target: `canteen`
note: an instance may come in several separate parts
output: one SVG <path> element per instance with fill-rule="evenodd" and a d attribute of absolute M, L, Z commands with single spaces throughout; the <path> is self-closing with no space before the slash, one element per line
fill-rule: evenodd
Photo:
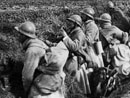
<path fill-rule="evenodd" d="M 94 43 L 94 46 L 95 50 L 98 55 L 103 53 L 104 52 L 103 49 L 101 41 L 97 41 L 99 42 Z"/>

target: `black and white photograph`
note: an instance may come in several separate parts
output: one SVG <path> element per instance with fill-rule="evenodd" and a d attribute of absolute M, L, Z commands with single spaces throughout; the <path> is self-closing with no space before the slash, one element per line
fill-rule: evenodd
<path fill-rule="evenodd" d="M 0 0 L 0 98 L 130 98 L 130 0 Z"/>

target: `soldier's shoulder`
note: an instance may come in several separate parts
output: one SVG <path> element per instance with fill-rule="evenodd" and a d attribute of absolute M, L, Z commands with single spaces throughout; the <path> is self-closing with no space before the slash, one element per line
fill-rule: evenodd
<path fill-rule="evenodd" d="M 116 26 L 114 25 L 112 25 L 112 29 L 113 29 L 119 32 L 124 32 Z"/>
<path fill-rule="evenodd" d="M 41 49 L 48 49 L 49 47 L 41 40 L 37 39 L 33 39 L 29 42 L 31 43 L 28 45 L 27 51 L 28 50 L 35 53 L 36 52 L 40 50 Z"/>
<path fill-rule="evenodd" d="M 78 34 L 83 33 L 83 29 L 80 27 L 76 27 L 73 31 L 73 32 L 78 33 Z"/>
<path fill-rule="evenodd" d="M 86 26 L 89 28 L 94 28 L 92 29 L 98 28 L 95 22 L 95 20 L 94 22 L 93 20 L 89 22 Z"/>

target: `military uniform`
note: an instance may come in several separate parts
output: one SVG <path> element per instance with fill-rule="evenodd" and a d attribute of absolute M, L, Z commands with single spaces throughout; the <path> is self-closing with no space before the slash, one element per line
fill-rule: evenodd
<path fill-rule="evenodd" d="M 94 64 L 93 63 L 93 67 L 99 67 L 104 66 L 102 59 L 102 58 L 101 54 L 97 54 L 96 51 L 97 51 L 94 45 L 96 43 L 99 41 L 99 30 L 97 26 L 94 21 L 95 20 L 89 20 L 85 22 L 85 32 L 86 38 L 88 45 L 88 54 L 90 55 L 91 59 L 91 60 Z"/>
<path fill-rule="evenodd" d="M 86 94 L 91 93 L 89 85 L 88 77 L 88 73 L 89 71 L 87 70 L 87 66 L 91 64 L 85 64 L 81 63 L 80 66 L 81 66 L 79 70 L 78 70 L 77 66 L 74 65 L 76 65 L 75 62 L 77 63 L 77 58 L 75 59 L 73 59 L 75 57 L 75 54 L 78 58 L 80 56 L 85 57 L 85 59 L 87 63 L 90 62 L 91 62 L 90 54 L 89 56 L 88 53 L 89 52 L 87 48 L 88 48 L 88 44 L 85 42 L 87 42 L 86 40 L 86 36 L 81 28 L 81 26 L 80 26 L 78 27 L 77 27 L 70 32 L 69 37 L 65 37 L 63 40 L 63 41 L 67 47 L 70 51 L 71 52 L 74 54 L 74 56 L 72 56 L 73 61 L 73 63 L 72 61 L 69 65 L 68 62 L 66 64 L 70 69 L 71 70 L 76 72 L 75 81 L 76 79 L 77 84 L 79 87 L 80 90 L 81 88 L 81 92 L 76 91 L 78 92 L 76 93 L 81 93 Z M 89 21 L 92 22 L 87 26 L 91 26 L 91 23 L 93 26 L 93 22 Z M 91 38 L 96 40 L 96 38 L 95 37 Z M 91 30 L 94 30 L 92 29 L 91 28 L 90 32 L 91 33 Z M 91 36 L 91 34 L 89 35 Z M 78 63 L 79 65 L 79 62 Z"/>
<path fill-rule="evenodd" d="M 87 47 L 85 34 L 84 33 L 81 27 L 82 25 L 82 20 L 80 16 L 78 15 L 73 15 L 68 18 L 67 19 L 69 24 L 66 25 L 70 27 L 71 28 L 67 28 L 70 29 L 70 32 L 67 32 L 70 34 L 66 35 L 68 34 L 64 31 L 62 32 L 64 37 L 63 40 L 64 43 L 68 49 L 70 53 L 70 55 L 66 63 L 66 66 L 65 67 L 69 73 L 73 73 L 70 75 L 75 75 L 75 73 L 76 73 L 78 69 L 78 65 L 80 66 L 83 62 L 84 64 L 84 59 L 87 63 L 88 61 L 89 63 L 90 59 L 88 55 L 84 50 L 84 48 L 86 48 Z"/>
<path fill-rule="evenodd" d="M 70 56 L 70 57 L 66 63 L 66 68 L 70 71 L 74 73 L 76 82 L 77 82 L 77 84 L 81 90 L 80 94 L 81 93 L 85 93 L 84 94 L 90 93 L 90 91 L 88 79 L 86 68 L 88 66 L 83 64 L 85 62 L 78 62 L 76 61 L 80 61 L 81 55 L 82 57 L 84 56 L 87 61 L 91 61 L 90 57 L 89 56 L 85 51 L 84 49 L 88 48 L 87 47 L 86 41 L 86 37 L 82 29 L 80 28 L 82 27 L 77 27 L 70 33 L 69 37 L 64 38 L 63 41 L 64 43 L 70 51 L 70 52 L 74 54 L 75 55 L 70 54 L 73 56 Z M 80 68 L 77 67 L 79 67 L 80 65 Z M 78 65 L 79 63 L 79 66 Z"/>
<path fill-rule="evenodd" d="M 109 44 L 115 44 L 126 43 L 128 35 L 126 32 L 124 32 L 117 27 L 113 25 L 111 25 L 111 26 L 106 24 L 106 25 L 103 26 L 105 27 L 100 29 L 100 33 L 102 34 L 105 39 L 103 40 L 101 39 L 104 39 L 100 37 L 102 42 L 104 50 L 108 45 Z"/>
<path fill-rule="evenodd" d="M 49 47 L 41 41 L 36 38 L 37 39 L 30 39 L 25 41 L 23 45 L 23 47 L 26 51 L 25 54 L 24 65 L 22 73 L 23 86 L 24 86 L 25 91 L 28 91 L 31 86 L 32 80 L 33 82 L 34 74 L 34 73 L 39 64 L 40 59 L 45 55 L 45 50 Z"/>
<path fill-rule="evenodd" d="M 99 40 L 99 30 L 97 26 L 94 21 L 95 20 L 89 20 L 85 22 L 85 34 L 87 38 L 87 42 L 88 41 L 91 43 L 93 43 Z"/>
<path fill-rule="evenodd" d="M 34 80 L 32 84 L 31 90 L 30 91 L 29 98 L 64 98 L 64 92 L 63 88 L 65 76 L 65 73 L 63 72 L 63 68 L 68 57 L 68 53 L 69 53 L 67 48 L 66 47 L 63 42 L 59 42 L 55 47 L 50 47 L 50 48 L 46 50 L 46 53 L 44 57 L 45 62 L 42 61 L 38 64 L 40 64 L 38 68 L 38 69 L 40 72 Z"/>
<path fill-rule="evenodd" d="M 128 34 L 125 32 L 124 32 L 115 26 L 111 25 L 112 26 L 105 24 L 103 28 L 101 28 L 100 33 L 100 39 L 102 43 L 104 51 L 104 61 L 107 61 L 105 62 L 110 63 L 111 62 L 111 58 L 116 54 L 114 50 L 113 52 L 112 46 L 113 48 L 113 45 L 124 43 L 126 43 L 128 39 Z"/>
<path fill-rule="evenodd" d="M 79 61 L 78 63 L 77 60 L 77 56 L 80 56 L 85 57 L 83 58 L 89 61 L 91 59 L 89 57 L 83 49 L 85 47 L 86 47 L 85 35 L 80 27 L 77 27 L 73 30 L 72 30 L 69 36 L 69 37 L 64 38 L 63 41 L 66 46 L 69 50 L 71 54 L 70 53 L 70 58 L 68 60 L 66 64 L 66 69 L 70 72 L 74 72 L 75 73 L 78 69 L 78 65 Z M 81 58 L 79 57 L 78 57 L 79 60 Z"/>
<path fill-rule="evenodd" d="M 62 86 L 64 82 L 65 75 L 63 71 L 63 67 L 68 57 L 68 51 L 66 47 L 63 42 L 59 43 L 56 47 L 53 47 L 49 48 L 45 43 L 38 39 L 37 38 L 35 34 L 36 30 L 35 24 L 29 21 L 27 21 L 16 27 L 15 28 L 21 35 L 21 37 L 19 41 L 23 44 L 23 48 L 24 48 L 26 52 L 25 53 L 24 66 L 22 72 L 22 76 L 23 84 L 27 98 L 64 98 L 63 92 L 60 89 Z M 39 70 L 36 70 L 37 69 Z"/>

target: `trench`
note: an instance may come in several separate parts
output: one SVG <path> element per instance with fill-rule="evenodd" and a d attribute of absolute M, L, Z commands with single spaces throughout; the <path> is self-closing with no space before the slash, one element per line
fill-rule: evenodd
<path fill-rule="evenodd" d="M 0 65 L 3 66 L 3 71 L 1 72 L 0 79 L 0 98 L 24 98 L 24 97 L 23 93 L 24 95 L 22 83 L 21 73 L 23 65 L 23 63 L 19 61 L 17 62 L 10 59 L 9 58 L 8 63 L 7 65 Z"/>

